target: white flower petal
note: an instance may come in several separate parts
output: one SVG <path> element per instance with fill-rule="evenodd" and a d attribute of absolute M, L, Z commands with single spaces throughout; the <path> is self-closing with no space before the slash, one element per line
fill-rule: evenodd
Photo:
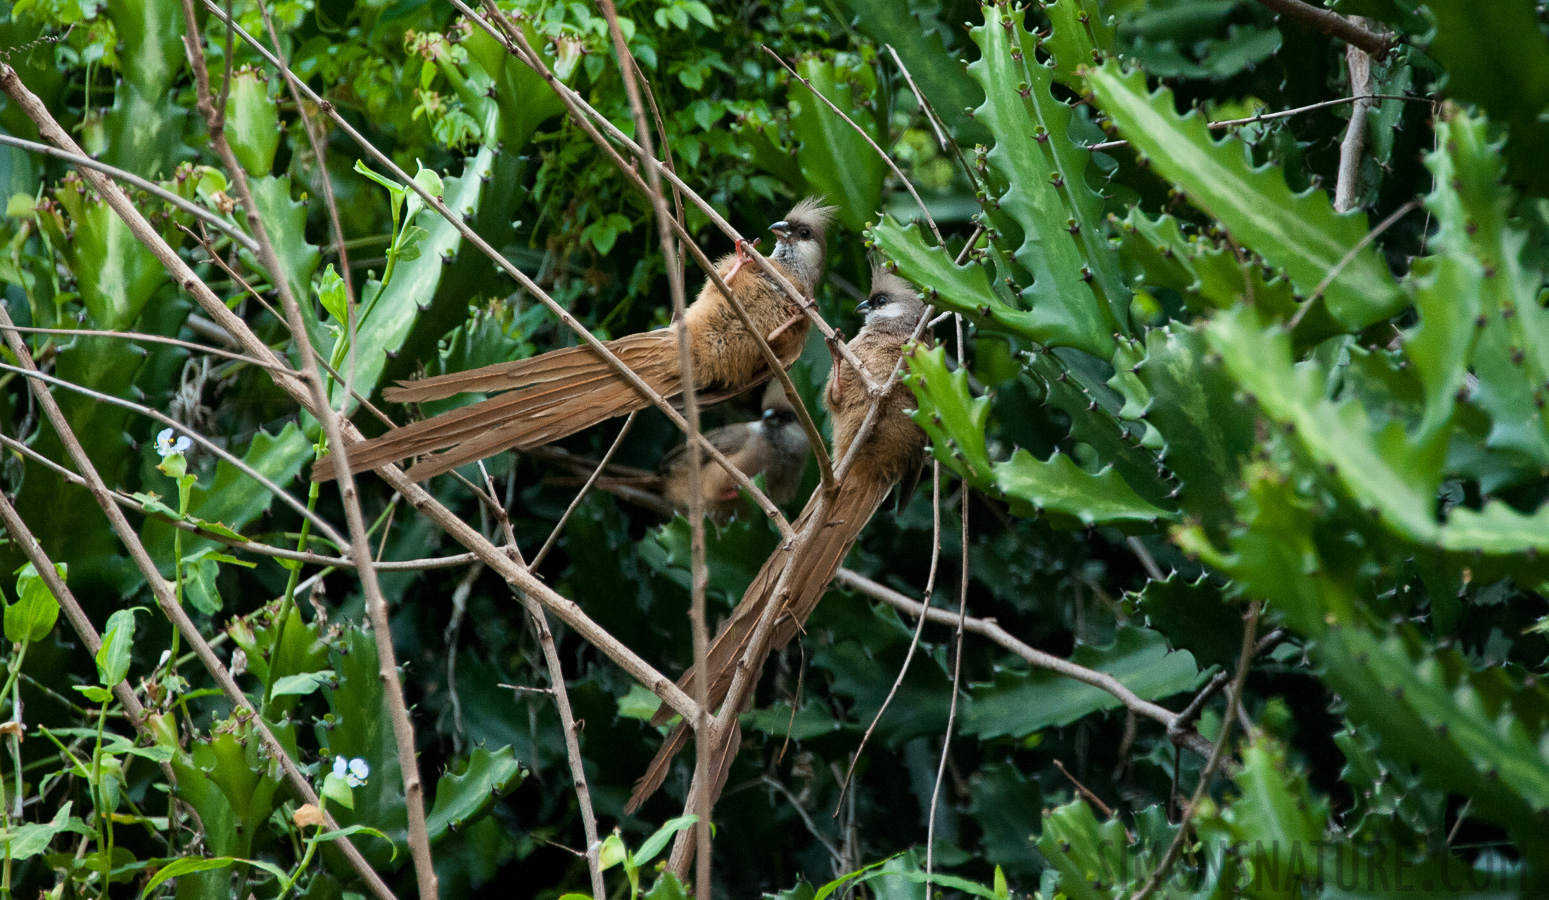
<path fill-rule="evenodd" d="M 370 776 L 370 767 L 367 761 L 362 758 L 355 758 L 350 761 L 349 766 L 350 774 L 358 778 L 363 782 Z"/>
<path fill-rule="evenodd" d="M 346 758 L 342 756 L 336 756 L 334 759 L 333 770 L 333 774 L 339 777 L 345 777 L 347 773 L 347 768 L 348 762 Z"/>

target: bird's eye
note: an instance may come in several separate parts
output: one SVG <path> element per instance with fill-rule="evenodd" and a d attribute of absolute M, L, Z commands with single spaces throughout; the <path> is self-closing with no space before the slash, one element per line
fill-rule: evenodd
<path fill-rule="evenodd" d="M 869 303 L 872 308 L 878 308 L 890 302 L 890 297 L 886 294 L 876 294 L 869 298 Z"/>
<path fill-rule="evenodd" d="M 801 239 L 810 239 L 812 236 L 812 231 L 810 227 L 804 226 L 800 226 L 798 229 L 798 234 Z"/>

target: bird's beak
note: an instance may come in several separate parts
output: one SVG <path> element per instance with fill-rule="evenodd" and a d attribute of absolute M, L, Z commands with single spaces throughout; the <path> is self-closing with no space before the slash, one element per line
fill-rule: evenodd
<path fill-rule="evenodd" d="M 784 241 L 789 239 L 790 224 L 785 219 L 774 223 L 769 227 L 770 231 L 774 232 L 779 240 Z"/>
<path fill-rule="evenodd" d="M 857 304 L 856 312 L 864 315 L 872 310 L 872 302 L 869 297 Z"/>

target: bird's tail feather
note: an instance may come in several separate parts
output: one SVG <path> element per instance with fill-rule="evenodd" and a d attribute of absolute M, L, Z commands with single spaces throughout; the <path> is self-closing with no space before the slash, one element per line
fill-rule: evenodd
<path fill-rule="evenodd" d="M 448 450 L 410 469 L 410 477 L 418 481 L 511 447 L 532 447 L 556 440 L 612 417 L 642 408 L 650 403 L 606 361 L 588 348 L 569 348 L 534 358 L 417 382 L 388 392 L 389 399 L 427 399 L 468 390 L 493 390 L 520 384 L 523 388 L 393 430 L 377 438 L 350 447 L 349 454 L 351 472 L 370 470 L 407 457 Z M 610 340 L 608 347 L 658 393 L 671 397 L 681 390 L 676 341 L 670 328 Z M 330 481 L 334 474 L 325 457 L 314 466 L 313 480 Z M 438 382 L 421 394 L 417 387 L 426 382 Z"/>
<path fill-rule="evenodd" d="M 784 570 L 792 569 L 778 596 L 785 598 L 765 644 L 753 665 L 761 669 L 764 657 L 793 640 L 820 600 L 855 540 L 886 497 L 891 484 L 853 476 L 845 480 L 828 509 L 824 524 L 796 547 L 780 548 L 768 559 L 706 653 L 707 699 L 711 711 L 723 703 L 764 610 L 775 600 Z M 673 758 L 687 742 L 682 725 L 664 745 L 636 785 L 628 809 L 636 809 L 663 783 Z M 816 493 L 792 528 L 797 535 L 806 531 L 816 515 L 820 498 Z M 692 697 L 700 673 L 692 668 L 677 682 Z M 659 711 L 652 723 L 661 724 L 671 717 L 671 711 Z"/>

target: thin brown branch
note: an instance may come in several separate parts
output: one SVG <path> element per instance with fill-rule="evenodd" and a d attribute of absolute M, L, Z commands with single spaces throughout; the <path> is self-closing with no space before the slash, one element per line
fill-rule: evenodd
<path fill-rule="evenodd" d="M 966 606 L 969 581 L 969 494 L 965 484 L 959 495 L 961 523 L 960 597 L 954 639 L 953 665 L 951 697 L 938 768 L 932 790 L 927 821 L 926 864 L 926 883 L 928 892 L 933 871 L 936 812 L 950 754 L 951 742 L 960 691 L 964 628 L 967 617 Z M 963 353 L 961 325 L 959 325 L 959 355 Z"/>
<path fill-rule="evenodd" d="M 1394 100 L 1432 104 L 1432 100 L 1428 98 L 1403 95 L 1381 94 L 1368 94 L 1364 95 L 1336 98 L 1286 110 L 1261 113 L 1248 117 L 1210 122 L 1207 127 L 1213 130 L 1220 130 L 1290 117 L 1304 113 L 1358 101 Z M 1128 140 L 1113 140 L 1087 145 L 1086 149 L 1096 151 L 1112 149 L 1130 145 Z"/>
<path fill-rule="evenodd" d="M 1299 20 L 1320 32 L 1334 37 L 1360 49 L 1375 59 L 1381 60 L 1397 45 L 1395 40 L 1369 30 L 1330 10 L 1314 6 L 1299 0 L 1257 0 L 1260 4 L 1276 12 Z"/>
<path fill-rule="evenodd" d="M 1255 640 L 1261 609 L 1260 601 L 1252 601 L 1248 610 L 1236 675 L 1231 686 L 1226 714 L 1222 718 L 1219 735 L 1212 747 L 1194 793 L 1182 814 L 1179 827 L 1162 859 L 1140 891 L 1135 894 L 1133 900 L 1146 900 L 1154 893 L 1174 864 L 1191 829 L 1191 821 L 1220 764 L 1241 704 L 1242 691 L 1255 649 Z"/>
<path fill-rule="evenodd" d="M 623 442 L 635 420 L 637 414 L 632 412 L 627 417 L 617 436 L 591 474 L 574 497 L 529 565 L 530 569 L 536 570 L 556 543 L 565 526 L 577 507 L 597 481 Z"/>
<path fill-rule="evenodd" d="M 778 54 L 766 45 L 761 45 L 761 49 L 775 60 L 793 77 L 799 80 L 815 96 L 859 134 L 877 154 L 899 180 L 913 198 L 920 209 L 926 223 L 930 227 L 938 245 L 944 245 L 944 239 L 924 202 L 909 179 L 889 156 L 864 129 L 834 103 L 814 87 L 808 79 L 801 75 Z"/>
<path fill-rule="evenodd" d="M 964 622 L 964 631 L 985 637 L 1034 666 L 1051 671 L 1106 692 L 1116 698 L 1127 708 L 1166 727 L 1175 721 L 1178 715 L 1163 707 L 1141 698 L 1115 677 L 1083 666 L 1034 648 L 1012 635 L 993 620 L 968 617 Z M 927 606 L 895 590 L 851 570 L 840 568 L 835 581 L 897 608 L 913 617 L 927 616 L 933 623 L 955 627 L 957 620 L 956 612 Z M 1196 732 L 1189 731 L 1179 735 L 1174 741 L 1203 757 L 1209 756 L 1210 743 Z"/>
<path fill-rule="evenodd" d="M 22 333 L 82 337 L 99 337 L 168 345 L 190 350 L 194 352 L 223 358 L 247 364 L 294 374 L 293 369 L 278 362 L 255 359 L 244 354 L 211 347 L 197 343 L 164 336 L 144 333 L 107 330 L 48 328 L 11 325 L 7 329 Z"/>
<path fill-rule="evenodd" d="M 1345 135 L 1341 142 L 1339 163 L 1333 204 L 1336 212 L 1347 212 L 1355 207 L 1359 188 L 1359 177 L 1365 144 L 1369 111 L 1373 104 L 1369 98 L 1372 86 L 1372 57 L 1353 43 L 1346 47 L 1346 63 L 1352 96 L 1362 98 L 1354 102 Z M 1363 25 L 1366 20 L 1352 16 L 1352 24 Z"/>
<path fill-rule="evenodd" d="M 227 141 L 222 123 L 223 109 L 217 109 L 212 97 L 194 0 L 182 0 L 186 30 L 184 41 L 195 80 L 197 103 L 209 127 L 210 141 L 222 161 L 245 214 L 248 230 L 259 245 L 258 258 L 277 290 L 284 314 L 300 357 L 308 363 L 301 379 L 311 395 L 313 408 L 329 444 L 349 534 L 349 554 L 354 560 L 376 646 L 386 703 L 403 780 L 407 818 L 407 835 L 422 900 L 437 900 L 439 894 L 425 814 L 424 789 L 416 753 L 414 729 L 398 671 L 389 613 L 371 557 L 367 530 L 350 467 L 339 415 L 332 407 L 322 378 L 312 363 L 313 349 L 299 302 L 259 211 L 245 170 Z"/>
<path fill-rule="evenodd" d="M 1288 332 L 1293 331 L 1317 300 L 1350 262 L 1379 236 L 1403 217 L 1422 204 L 1423 198 L 1416 197 L 1402 205 L 1362 237 L 1336 264 L 1325 276 L 1312 293 L 1285 325 L 1284 330 Z"/>
<path fill-rule="evenodd" d="M 703 672 L 707 659 L 709 638 L 706 620 L 706 597 L 708 578 L 705 545 L 704 500 L 701 487 L 703 461 L 696 442 L 700 432 L 700 415 L 688 328 L 678 328 L 679 366 L 683 383 L 684 412 L 688 427 L 688 481 L 691 540 L 690 617 L 694 660 Z M 687 302 L 672 225 L 679 224 L 670 212 L 661 185 L 661 167 L 652 148 L 652 139 L 636 76 L 636 65 L 625 40 L 613 0 L 598 0 L 606 18 L 632 112 L 644 167 L 648 196 L 658 221 L 658 233 L 667 270 L 674 321 L 685 321 Z M 696 896 L 704 900 L 711 898 L 710 808 L 708 794 L 701 794 L 694 829 L 697 839 Z M 694 699 L 701 716 L 694 724 L 696 748 L 696 781 L 710 778 L 706 678 L 695 681 Z M 766 363 L 773 360 L 772 370 L 782 370 L 763 336 L 750 329 L 767 351 Z M 596 890 L 601 890 L 601 878 L 598 874 Z"/>

